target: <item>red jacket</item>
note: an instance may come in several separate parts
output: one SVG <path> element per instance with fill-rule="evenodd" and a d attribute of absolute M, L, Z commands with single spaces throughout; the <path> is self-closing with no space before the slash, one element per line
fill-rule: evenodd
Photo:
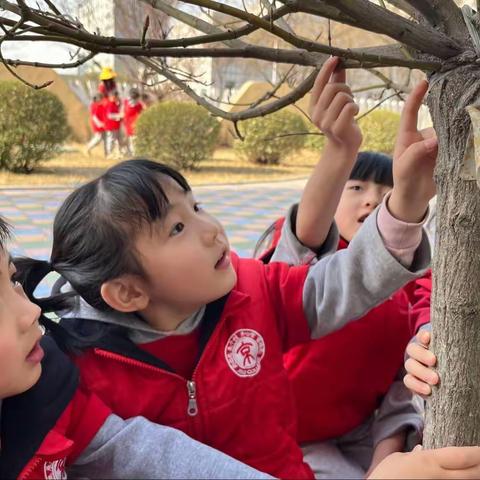
<path fill-rule="evenodd" d="M 109 98 L 103 99 L 104 117 L 104 127 L 105 131 L 115 131 L 120 130 L 121 120 L 116 120 L 110 117 L 120 114 L 120 104 L 121 103 Z"/>
<path fill-rule="evenodd" d="M 382 398 L 387 392 L 403 362 L 405 349 L 414 332 L 410 322 L 410 307 L 407 292 L 413 287 L 407 286 L 405 290 L 400 290 L 384 303 L 371 310 L 362 318 L 327 336 L 293 348 L 283 358 L 292 384 L 298 412 L 298 442 L 320 441 L 340 436 L 350 431 L 368 418 L 379 405 Z M 272 232 L 271 243 L 261 258 L 268 262 L 279 240 L 284 219 L 276 221 Z M 339 249 L 346 248 L 348 244 L 341 239 Z"/>
<path fill-rule="evenodd" d="M 105 131 L 104 126 L 100 126 L 94 121 L 94 117 L 103 124 L 105 120 L 104 107 L 105 109 L 104 102 L 100 101 L 90 103 L 90 124 L 91 128 L 94 133 L 102 132 Z"/>
<path fill-rule="evenodd" d="M 414 333 L 417 333 L 420 327 L 430 322 L 430 309 L 432 285 L 432 275 L 430 270 L 425 276 L 408 285 L 413 285 L 409 293 L 410 300 L 412 305 L 411 316 L 411 322 Z"/>
<path fill-rule="evenodd" d="M 308 267 L 292 267 L 279 263 L 266 266 L 254 259 L 239 259 L 232 254 L 232 261 L 238 277 L 236 286 L 227 296 L 208 305 L 198 331 L 198 353 L 191 377 L 185 378 L 174 371 L 164 360 L 175 353 L 176 338 L 171 336 L 164 346 L 165 352 L 160 359 L 163 339 L 150 343 L 144 349 L 138 348 L 124 335 L 106 335 L 91 349 L 76 359 L 83 380 L 90 390 L 97 394 L 115 413 L 124 418 L 141 415 L 152 421 L 180 429 L 192 437 L 260 470 L 282 478 L 313 478 L 312 470 L 303 462 L 303 456 L 296 440 L 296 425 L 294 405 L 286 372 L 283 367 L 283 353 L 295 344 L 309 339 L 310 333 L 303 311 L 302 292 Z M 61 324 L 87 336 L 97 328 L 96 321 L 64 319 Z M 156 350 L 151 343 L 158 343 Z"/>
<path fill-rule="evenodd" d="M 88 445 L 111 412 L 96 396 L 86 393 L 78 387 L 78 372 L 66 356 L 61 353 L 50 338 L 44 337 L 41 342 L 46 354 L 42 362 L 42 372 L 40 380 L 29 390 L 23 394 L 5 399 L 2 404 L 1 427 L 0 478 L 39 479 L 66 479 L 66 469 Z"/>
<path fill-rule="evenodd" d="M 135 135 L 135 124 L 138 117 L 144 108 L 143 104 L 139 101 L 132 103 L 129 99 L 125 99 L 123 104 L 124 122 L 125 131 L 127 136 L 131 136 Z"/>

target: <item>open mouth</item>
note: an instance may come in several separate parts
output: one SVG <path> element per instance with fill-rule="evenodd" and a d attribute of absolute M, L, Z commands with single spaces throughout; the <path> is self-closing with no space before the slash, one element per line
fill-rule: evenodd
<path fill-rule="evenodd" d="M 215 265 L 215 269 L 222 270 L 228 268 L 230 265 L 230 257 L 229 250 L 225 249 L 222 254 L 218 261 L 217 261 Z"/>
<path fill-rule="evenodd" d="M 42 347 L 40 345 L 40 341 L 37 341 L 32 349 L 29 353 L 26 358 L 27 361 L 34 363 L 38 363 L 43 359 L 44 355 L 44 351 Z"/>

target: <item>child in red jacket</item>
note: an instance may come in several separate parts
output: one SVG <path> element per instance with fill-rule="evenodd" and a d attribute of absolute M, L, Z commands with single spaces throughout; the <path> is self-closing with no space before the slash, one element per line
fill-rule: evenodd
<path fill-rule="evenodd" d="M 78 370 L 59 348 L 50 336 L 42 336 L 44 331 L 39 322 L 44 322 L 61 343 L 64 339 L 63 331 L 53 322 L 41 316 L 39 307 L 29 301 L 16 277 L 18 273 L 4 245 L 9 235 L 8 225 L 0 217 L 0 459 L 0 478 L 41 479 L 66 478 L 67 469 L 76 478 L 201 478 L 266 478 L 270 477 L 188 437 L 180 431 L 153 424 L 140 417 L 123 420 L 112 413 L 98 398 L 79 385 Z"/>
<path fill-rule="evenodd" d="M 419 404 L 406 392 L 398 373 L 402 366 L 405 348 L 413 334 L 410 317 L 409 297 L 403 288 L 357 321 L 325 337 L 293 348 L 285 354 L 284 361 L 293 389 L 298 415 L 298 441 L 304 445 L 305 459 L 313 468 L 317 478 L 347 477 L 352 478 L 363 478 L 370 466 L 374 467 L 391 452 L 404 450 L 407 433 L 412 433 L 410 441 L 418 442 L 423 423 L 421 414 L 415 406 Z M 346 248 L 366 218 L 382 201 L 393 185 L 391 158 L 379 153 L 361 151 L 345 186 L 335 216 L 340 235 L 339 249 Z M 266 263 L 273 257 L 278 260 L 274 250 L 281 238 L 281 231 L 285 222 L 283 218 L 273 224 L 263 235 L 256 248 L 256 255 Z M 257 254 L 265 247 L 265 242 L 271 243 L 261 256 Z M 299 210 L 295 205 L 291 216 L 298 216 Z M 339 352 L 349 352 L 345 356 Z"/>
<path fill-rule="evenodd" d="M 103 101 L 103 107 L 105 112 L 104 119 L 105 117 L 104 126 L 106 137 L 106 156 L 109 156 L 113 154 L 115 148 L 117 148 L 120 155 L 123 149 L 123 140 L 121 134 L 121 125 L 123 116 L 121 112 L 121 101 L 117 90 L 113 90 Z"/>
<path fill-rule="evenodd" d="M 415 402 L 405 389 L 397 373 L 402 366 L 404 351 L 414 332 L 410 318 L 409 292 L 416 286 L 410 285 L 370 312 L 360 320 L 326 337 L 294 348 L 285 355 L 285 364 L 294 390 L 299 420 L 299 441 L 305 444 L 306 460 L 313 468 L 317 478 L 344 477 L 361 478 L 383 458 L 394 451 L 404 451 L 407 432 L 417 432 L 417 442 L 422 425 L 422 417 L 415 407 Z M 305 246 L 314 247 L 321 245 L 327 233 L 324 217 L 330 218 L 328 210 L 340 194 L 340 200 L 335 215 L 341 238 L 339 249 L 345 248 L 355 235 L 365 220 L 382 201 L 393 185 L 391 159 L 383 155 L 365 151 L 359 155 L 343 191 L 329 183 L 332 177 L 348 174 L 352 139 L 359 135 L 354 125 L 350 130 L 338 125 L 338 121 L 323 125 L 327 138 L 326 151 L 333 161 L 323 169 L 317 168 L 307 184 L 299 207 L 294 209 L 289 220 L 295 227 L 298 240 Z M 402 117 L 403 126 L 397 142 L 397 156 L 401 155 L 407 133 L 413 137 L 414 142 L 408 147 L 416 154 L 431 162 L 436 153 L 436 141 L 424 142 L 422 134 L 416 130 L 416 116 L 426 85 L 421 83 L 409 98 Z M 286 256 L 281 243 L 275 252 L 283 221 L 278 221 L 264 233 L 261 243 L 272 237 L 271 246 L 262 256 L 263 260 L 285 260 L 292 264 L 315 260 L 315 253 L 308 248 L 300 247 L 298 256 Z M 337 107 L 326 98 L 318 102 L 326 109 L 320 116 L 336 120 L 332 112 Z M 333 95 L 325 90 L 325 97 Z M 423 134 L 434 136 L 432 131 Z M 339 352 L 349 352 L 343 357 Z"/>
<path fill-rule="evenodd" d="M 104 155 L 106 156 L 105 124 L 104 123 L 105 117 L 104 106 L 105 108 L 101 93 L 94 96 L 92 101 L 90 105 L 90 124 L 93 135 L 91 139 L 87 145 L 87 154 L 90 155 L 92 149 L 100 143 L 103 142 Z"/>
<path fill-rule="evenodd" d="M 125 99 L 123 105 L 123 119 L 126 138 L 126 147 L 129 155 L 133 155 L 134 151 L 135 124 L 140 114 L 144 110 L 145 106 L 141 100 L 139 91 L 135 88 L 131 88 L 129 92 L 129 98 Z"/>
<path fill-rule="evenodd" d="M 412 235 L 397 237 L 395 228 L 403 228 L 405 222 L 419 222 L 427 210 L 433 164 L 414 178 L 409 171 L 417 168 L 415 155 L 398 158 L 395 184 L 388 206 L 384 204 L 369 218 L 348 248 L 319 260 L 315 265 L 294 267 L 278 262 L 266 266 L 252 259 L 240 259 L 232 254 L 223 227 L 197 203 L 186 180 L 175 169 L 144 159 L 126 161 L 109 169 L 104 175 L 72 192 L 55 215 L 52 255 L 48 268 L 58 271 L 67 282 L 60 294 L 43 303 L 63 314 L 62 324 L 86 350 L 75 357 L 85 384 L 123 418 L 141 414 L 155 422 L 171 425 L 262 471 L 281 477 L 310 478 L 314 476 L 297 444 L 295 411 L 283 362 L 283 353 L 294 345 L 329 333 L 360 315 L 424 271 L 427 242 L 419 225 L 412 226 Z M 315 110 L 325 100 L 321 92 L 345 88 L 327 83 L 337 63 L 331 59 L 322 67 L 313 94 Z M 341 109 L 348 132 L 356 110 L 351 98 L 342 97 Z M 384 246 L 391 243 L 392 249 L 405 247 L 394 254 Z M 39 268 L 42 262 L 31 262 Z M 420 178 L 421 186 L 413 187 Z"/>

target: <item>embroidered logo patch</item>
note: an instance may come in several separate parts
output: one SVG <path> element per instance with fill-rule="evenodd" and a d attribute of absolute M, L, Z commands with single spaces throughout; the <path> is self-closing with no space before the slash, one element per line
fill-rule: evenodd
<path fill-rule="evenodd" d="M 233 333 L 228 340 L 225 349 L 225 357 L 229 366 L 234 373 L 241 377 L 253 377 L 259 373 L 261 366 L 261 361 L 265 354 L 265 344 L 261 335 L 253 329 L 241 329 Z"/>
<path fill-rule="evenodd" d="M 49 462 L 45 462 L 44 467 L 44 473 L 45 479 L 50 480 L 66 480 L 67 476 L 65 468 L 66 458 L 62 459 Z"/>

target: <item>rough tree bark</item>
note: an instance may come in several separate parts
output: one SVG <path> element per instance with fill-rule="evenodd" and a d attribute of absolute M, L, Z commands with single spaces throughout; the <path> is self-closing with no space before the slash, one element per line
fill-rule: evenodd
<path fill-rule="evenodd" d="M 461 171 L 462 161 L 470 128 L 470 119 L 464 107 L 480 101 L 480 70 L 476 67 L 468 67 L 455 71 L 437 82 L 434 77 L 428 101 L 434 123 L 440 142 L 440 149 L 436 172 L 437 189 L 437 229 L 433 271 L 434 285 L 432 303 L 433 349 L 437 355 L 441 387 L 434 390 L 433 399 L 428 402 L 424 444 L 430 448 L 451 445 L 480 445 L 480 191 L 475 181 L 462 179 Z"/>

